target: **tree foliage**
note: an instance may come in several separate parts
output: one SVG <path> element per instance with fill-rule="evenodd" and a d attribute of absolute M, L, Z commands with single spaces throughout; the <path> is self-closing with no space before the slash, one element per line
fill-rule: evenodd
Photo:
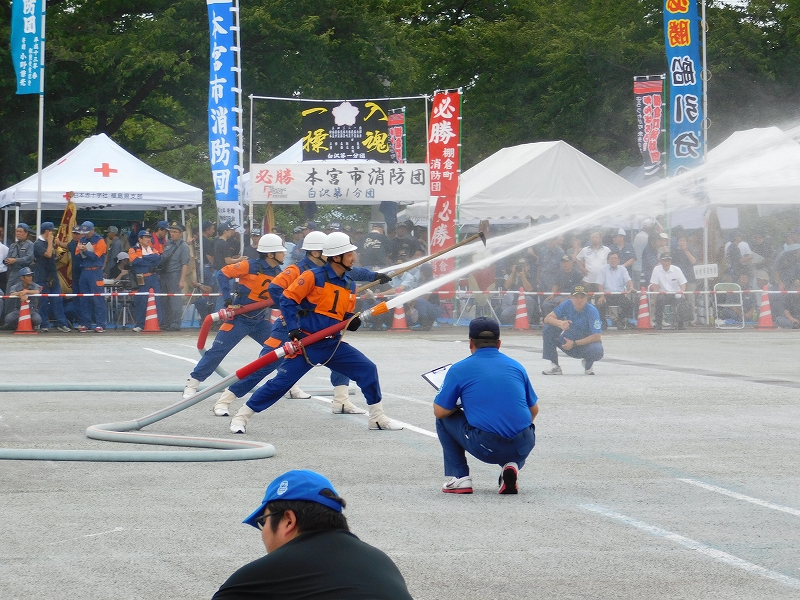
<path fill-rule="evenodd" d="M 419 95 L 438 89 L 464 88 L 463 157 L 465 169 L 506 145 L 561 138 L 614 170 L 638 161 L 631 86 L 633 76 L 666 72 L 660 0 L 255 0 L 242 5 L 243 94 L 324 99 Z M 151 165 L 203 189 L 210 201 L 211 180 L 207 154 L 208 29 L 206 4 L 197 0 L 51 0 L 47 10 L 45 165 L 67 151 L 88 135 L 104 132 Z M 800 8 L 797 2 L 751 0 L 745 9 L 710 0 L 708 11 L 709 102 L 712 146 L 737 129 L 786 123 L 797 116 L 800 70 Z M 16 96 L 12 65 L 6 44 L 0 51 L 0 87 L 6 100 L 0 107 L 0 183 L 4 188 L 35 171 L 38 105 L 34 96 Z M 256 161 L 268 159 L 299 139 L 299 113 L 297 103 L 266 101 L 255 104 L 253 154 Z M 425 118 L 424 101 L 407 101 L 412 161 L 424 160 Z M 8 40 L 11 9 L 8 2 L 0 13 L 0 34 Z"/>

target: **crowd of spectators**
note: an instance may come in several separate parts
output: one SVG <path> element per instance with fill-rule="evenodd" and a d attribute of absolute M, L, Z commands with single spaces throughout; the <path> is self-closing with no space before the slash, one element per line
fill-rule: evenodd
<path fill-rule="evenodd" d="M 490 316 L 509 326 L 516 322 L 520 291 L 524 298 L 529 325 L 535 326 L 580 285 L 585 287 L 601 315 L 603 325 L 624 329 L 636 322 L 641 287 L 649 290 L 654 327 L 660 328 L 666 319 L 678 328 L 703 322 L 704 298 L 692 292 L 702 290 L 702 280 L 695 279 L 694 266 L 706 262 L 719 263 L 719 282 L 736 282 L 744 291 L 741 307 L 725 302 L 716 317 L 757 323 L 763 287 L 773 292 L 800 290 L 800 227 L 790 229 L 781 245 L 757 230 L 748 238 L 738 229 L 728 233 L 729 241 L 705 262 L 703 258 L 703 230 L 685 230 L 678 225 L 666 233 L 654 219 L 646 219 L 637 233 L 616 228 L 557 236 L 477 271 L 458 284 L 477 316 Z M 12 242 L 0 244 L 0 291 L 17 297 L 38 286 L 41 293 L 127 291 L 185 294 L 190 296 L 156 297 L 159 324 L 163 330 L 180 330 L 187 303 L 193 303 L 200 321 L 222 307 L 218 294 L 217 274 L 221 268 L 253 256 L 262 233 L 258 227 L 241 228 L 229 223 L 206 222 L 190 237 L 181 223 L 162 220 L 145 227 L 144 223 L 109 225 L 101 235 L 88 220 L 74 229 L 69 243 L 55 241 L 55 224 L 44 222 L 39 233 L 23 222 L 15 228 Z M 284 241 L 287 251 L 283 269 L 303 257 L 302 240 L 312 230 L 345 231 L 358 247 L 358 265 L 374 270 L 391 270 L 426 255 L 426 230 L 408 221 L 398 223 L 389 231 L 383 222 L 374 222 L 361 231 L 354 231 L 350 224 L 333 221 L 323 225 L 311 222 L 295 227 L 288 235 L 273 229 Z M 41 331 L 105 331 L 107 317 L 116 318 L 104 298 L 32 298 L 29 304 Z M 361 298 L 359 308 L 368 308 L 384 298 L 412 289 L 434 279 L 430 264 L 409 270 L 385 285 L 373 287 Z M 439 292 L 433 290 L 404 305 L 408 326 L 431 329 L 444 314 Z M 771 312 L 777 326 L 800 329 L 800 299 L 797 294 L 770 294 Z M 17 298 L 8 298 L 0 306 L 3 325 L 10 330 L 16 327 Z M 143 293 L 132 300 L 135 331 L 143 330 L 148 296 Z M 392 313 L 373 321 L 370 327 L 384 329 L 392 327 Z M 26 286 L 20 274 L 27 266 L 33 278 Z M 480 251 L 472 260 L 484 258 Z"/>

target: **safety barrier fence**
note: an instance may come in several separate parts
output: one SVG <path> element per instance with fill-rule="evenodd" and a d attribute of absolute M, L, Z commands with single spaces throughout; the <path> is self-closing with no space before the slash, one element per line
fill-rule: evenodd
<path fill-rule="evenodd" d="M 45 294 L 28 294 L 28 297 L 60 297 L 65 298 L 88 297 L 116 297 L 149 296 L 149 292 L 132 292 L 73 293 Z M 460 298 L 478 294 L 489 295 L 501 295 L 505 293 L 521 293 L 517 290 L 507 289 L 509 290 L 456 290 L 455 292 L 435 291 L 429 292 L 433 294 L 454 296 Z M 754 289 L 750 290 L 741 290 L 741 294 L 757 294 L 782 295 L 799 294 L 799 290 L 773 290 Z M 219 297 L 220 293 L 168 293 L 158 292 L 153 295 L 159 297 Z M 684 295 L 716 295 L 728 293 L 740 293 L 739 291 L 725 290 L 720 291 L 708 290 L 678 292 Z M 568 292 L 563 292 L 556 294 L 549 292 L 521 292 L 526 296 L 535 296 L 548 297 L 554 295 L 568 297 L 572 294 Z M 639 295 L 641 291 L 635 290 L 631 292 L 586 292 L 590 296 L 632 294 Z M 401 295 L 398 293 L 374 293 L 375 298 L 391 298 Z M 653 291 L 646 291 L 647 296 L 673 294 L 673 292 Z M 2 295 L 3 299 L 16 298 L 18 296 Z"/>

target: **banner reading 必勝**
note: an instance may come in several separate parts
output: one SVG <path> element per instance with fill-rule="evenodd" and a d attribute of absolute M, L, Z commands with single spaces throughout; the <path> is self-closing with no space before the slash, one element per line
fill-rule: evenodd
<path fill-rule="evenodd" d="M 232 0 L 207 0 L 210 32 L 210 66 L 208 112 L 209 140 L 209 154 L 219 222 L 241 223 L 238 185 L 239 177 L 239 146 L 238 141 L 239 121 L 237 68 L 236 61 L 237 48 L 235 36 L 234 7 Z"/>
<path fill-rule="evenodd" d="M 704 118 L 702 111 L 702 86 L 701 79 L 700 42 L 698 34 L 698 16 L 696 0 L 664 0 L 664 20 L 665 38 L 669 75 L 670 126 L 668 140 L 669 144 L 668 171 L 669 175 L 675 175 L 703 163 L 703 144 L 702 125 Z"/>
<path fill-rule="evenodd" d="M 634 77 L 634 92 L 637 121 L 637 143 L 643 158 L 645 176 L 652 176 L 660 173 L 664 163 L 662 134 L 663 130 L 663 99 L 664 75 L 656 75 L 654 76 L 640 76 Z"/>
<path fill-rule="evenodd" d="M 42 20 L 44 0 L 12 0 L 11 37 L 10 51 L 17 79 L 17 94 L 43 94 L 43 66 L 41 60 L 43 41 L 43 25 Z"/>
<path fill-rule="evenodd" d="M 389 140 L 387 111 L 381 102 L 368 100 L 366 101 L 320 101 L 301 112 L 303 136 L 302 141 L 303 161 L 318 160 L 373 160 L 379 162 L 392 162 Z"/>
<path fill-rule="evenodd" d="M 428 150 L 430 173 L 430 195 L 437 198 L 435 208 L 431 221 L 429 254 L 433 254 L 450 246 L 456 241 L 457 200 L 460 169 L 461 132 L 461 90 L 451 92 L 434 92 L 428 136 Z M 432 265 L 435 277 L 451 272 L 455 265 L 454 258 L 435 260 Z M 442 287 L 443 290 L 454 292 L 455 282 Z"/>
<path fill-rule="evenodd" d="M 319 203 L 350 205 L 370 205 L 382 202 L 427 202 L 429 196 L 427 164 L 421 163 L 386 164 L 350 161 L 341 163 L 261 164 L 254 163 L 251 168 L 250 200 L 255 203 L 273 202 L 278 204 L 311 201 Z"/>

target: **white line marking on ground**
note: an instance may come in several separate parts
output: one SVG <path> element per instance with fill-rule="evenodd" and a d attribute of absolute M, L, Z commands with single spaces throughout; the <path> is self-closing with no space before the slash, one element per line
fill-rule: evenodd
<path fill-rule="evenodd" d="M 704 489 L 761 506 L 767 508 L 787 513 L 796 516 L 800 516 L 800 510 L 775 504 L 756 498 L 748 496 L 720 487 L 708 484 L 697 480 L 685 478 L 679 478 L 679 480 L 699 487 Z"/>
<path fill-rule="evenodd" d="M 608 517 L 657 537 L 663 538 L 676 543 L 686 548 L 700 553 L 721 562 L 759 576 L 764 577 L 791 587 L 800 589 L 800 580 L 765 568 L 697 541 L 643 522 L 633 518 L 615 512 L 595 504 L 583 504 L 580 508 Z"/>
<path fill-rule="evenodd" d="M 61 540 L 56 542 L 52 542 L 51 545 L 61 544 L 64 543 L 82 539 L 95 537 L 112 533 L 124 531 L 125 529 L 121 527 L 115 527 L 114 529 L 97 533 L 84 535 L 77 538 L 73 538 L 65 540 Z"/>
<path fill-rule="evenodd" d="M 437 434 L 428 430 L 423 429 L 405 422 L 400 421 L 396 419 L 391 419 L 403 425 L 404 428 L 426 436 L 438 439 Z M 324 397 L 318 396 L 312 396 L 312 399 L 314 399 L 325 402 L 332 405 L 332 400 Z M 368 419 L 368 414 L 363 416 Z"/>
<path fill-rule="evenodd" d="M 428 406 L 432 406 L 434 402 L 421 400 L 415 398 L 397 394 L 387 392 L 383 392 L 382 391 L 383 395 L 408 401 Z"/>
<path fill-rule="evenodd" d="M 187 362 L 195 365 L 198 364 L 198 361 L 184 357 L 149 348 L 145 347 L 142 349 L 161 355 L 166 356 Z"/>

